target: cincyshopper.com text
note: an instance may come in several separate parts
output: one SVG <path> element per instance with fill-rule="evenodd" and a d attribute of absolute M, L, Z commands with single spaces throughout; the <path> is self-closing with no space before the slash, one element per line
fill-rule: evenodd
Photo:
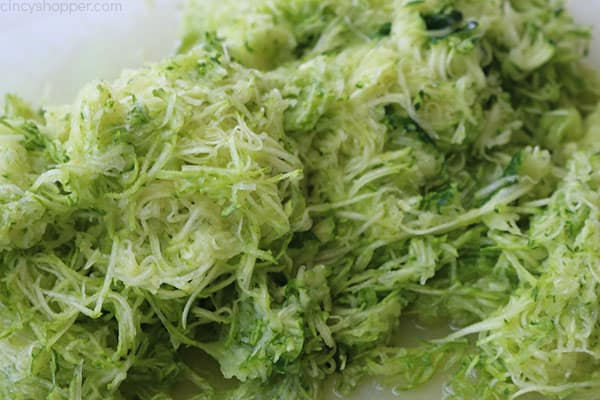
<path fill-rule="evenodd" d="M 5 13 L 32 14 L 38 13 L 55 14 L 74 14 L 97 13 L 118 13 L 123 10 L 123 6 L 122 2 L 108 1 L 97 1 L 93 2 L 79 1 L 53 1 L 49 0 L 35 1 L 0 0 L 0 14 Z"/>

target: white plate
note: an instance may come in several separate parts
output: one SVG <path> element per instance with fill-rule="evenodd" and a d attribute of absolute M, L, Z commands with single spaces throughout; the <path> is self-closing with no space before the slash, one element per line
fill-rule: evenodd
<path fill-rule="evenodd" d="M 158 60 L 172 53 L 179 34 L 179 13 L 181 1 L 161 0 L 104 0 L 105 5 L 111 2 L 117 6 L 110 12 L 68 13 L 60 14 L 51 12 L 39 13 L 0 12 L 0 53 L 2 57 L 0 64 L 0 94 L 8 92 L 16 93 L 37 104 L 58 104 L 72 102 L 79 88 L 88 81 L 99 79 L 115 79 L 123 68 L 136 68 L 145 62 Z M 569 7 L 580 23 L 595 26 L 594 33 L 596 39 L 600 38 L 600 0 L 569 0 Z M 380 388 L 374 383 L 368 383 L 347 400 L 376 399 L 380 400 L 399 399 L 387 389 Z M 433 400 L 441 397 L 441 382 L 434 382 L 423 389 L 401 395 L 402 400 Z M 591 48 L 590 61 L 600 67 L 600 40 L 595 40 Z M 46 0 L 47 3 L 69 3 L 62 0 Z M 32 1 L 12 0 L 12 3 L 35 3 Z M 0 0 L 0 7 L 9 1 Z M 330 399 L 340 398 L 331 393 Z"/>

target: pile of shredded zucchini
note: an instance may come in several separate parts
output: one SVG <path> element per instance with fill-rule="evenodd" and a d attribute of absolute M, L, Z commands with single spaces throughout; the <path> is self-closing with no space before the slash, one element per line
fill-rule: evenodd
<path fill-rule="evenodd" d="M 549 399 L 598 399 L 600 390 L 600 78 L 583 64 L 590 32 L 576 24 L 557 0 L 192 0 L 187 7 L 184 34 L 178 54 L 157 64 L 124 73 L 116 82 L 94 82 L 83 89 L 73 105 L 38 109 L 9 94 L 0 121 L 0 399 L 30 400 L 317 399 L 324 395 L 323 382 L 335 378 L 339 392 L 350 392 L 365 378 L 374 377 L 400 391 L 419 386 L 444 369 L 449 377 L 443 392 L 446 399 L 513 399 L 537 393 Z M 404 325 L 415 323 L 425 326 L 451 326 L 451 334 L 410 347 L 397 345 Z"/>

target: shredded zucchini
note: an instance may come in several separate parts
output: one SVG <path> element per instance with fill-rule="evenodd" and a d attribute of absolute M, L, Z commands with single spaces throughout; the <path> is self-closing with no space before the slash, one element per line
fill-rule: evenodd
<path fill-rule="evenodd" d="M 425 384 L 441 369 L 450 375 L 443 392 L 446 399 L 510 399 L 536 393 L 551 399 L 594 399 L 600 396 L 600 270 L 600 105 L 600 77 L 583 63 L 590 32 L 574 23 L 561 1 L 520 0 L 189 0 L 184 21 L 185 31 L 178 54 L 154 65 L 123 73 L 115 82 L 90 82 L 72 105 L 37 110 L 15 95 L 7 95 L 0 128 L 0 399 L 142 399 L 317 399 L 324 396 L 323 382 L 336 376 L 338 391 L 348 394 L 364 379 L 376 377 L 400 391 Z M 413 347 L 396 344 L 409 319 L 425 326 L 449 325 L 455 332 Z M 194 353 L 216 363 L 194 364 Z"/>

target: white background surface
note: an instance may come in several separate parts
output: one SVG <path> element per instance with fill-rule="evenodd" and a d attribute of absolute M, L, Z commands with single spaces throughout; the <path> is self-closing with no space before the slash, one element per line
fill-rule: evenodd
<path fill-rule="evenodd" d="M 0 12 L 0 95 L 9 92 L 17 93 L 26 99 L 37 103 L 71 103 L 79 88 L 85 83 L 95 79 L 114 79 L 125 68 L 137 68 L 146 61 L 156 61 L 174 52 L 179 34 L 179 12 L 181 0 L 84 0 L 101 3 L 117 3 L 121 10 L 112 12 L 64 13 L 36 13 Z M 36 3 L 38 0 L 0 0 L 0 3 Z M 46 0 L 47 3 L 67 3 L 71 0 Z M 72 0 L 73 4 L 83 0 Z"/>
<path fill-rule="evenodd" d="M 67 103 L 71 102 L 82 85 L 94 79 L 113 79 L 125 68 L 137 68 L 145 62 L 158 60 L 174 52 L 179 34 L 179 16 L 182 0 L 103 0 L 120 3 L 121 12 L 60 14 L 54 13 L 20 13 L 0 12 L 0 96 L 7 92 L 14 92 L 38 105 Z M 580 23 L 591 25 L 596 24 L 594 31 L 595 42 L 591 49 L 590 60 L 600 67 L 600 0 L 569 0 L 569 7 Z M 434 384 L 417 392 L 396 397 L 374 384 L 368 384 L 350 399 L 382 400 L 386 399 L 423 400 L 435 400 L 441 397 L 440 384 Z M 0 2 L 22 2 L 26 0 L 0 0 Z M 49 2 L 57 2 L 65 0 L 45 0 Z"/>

